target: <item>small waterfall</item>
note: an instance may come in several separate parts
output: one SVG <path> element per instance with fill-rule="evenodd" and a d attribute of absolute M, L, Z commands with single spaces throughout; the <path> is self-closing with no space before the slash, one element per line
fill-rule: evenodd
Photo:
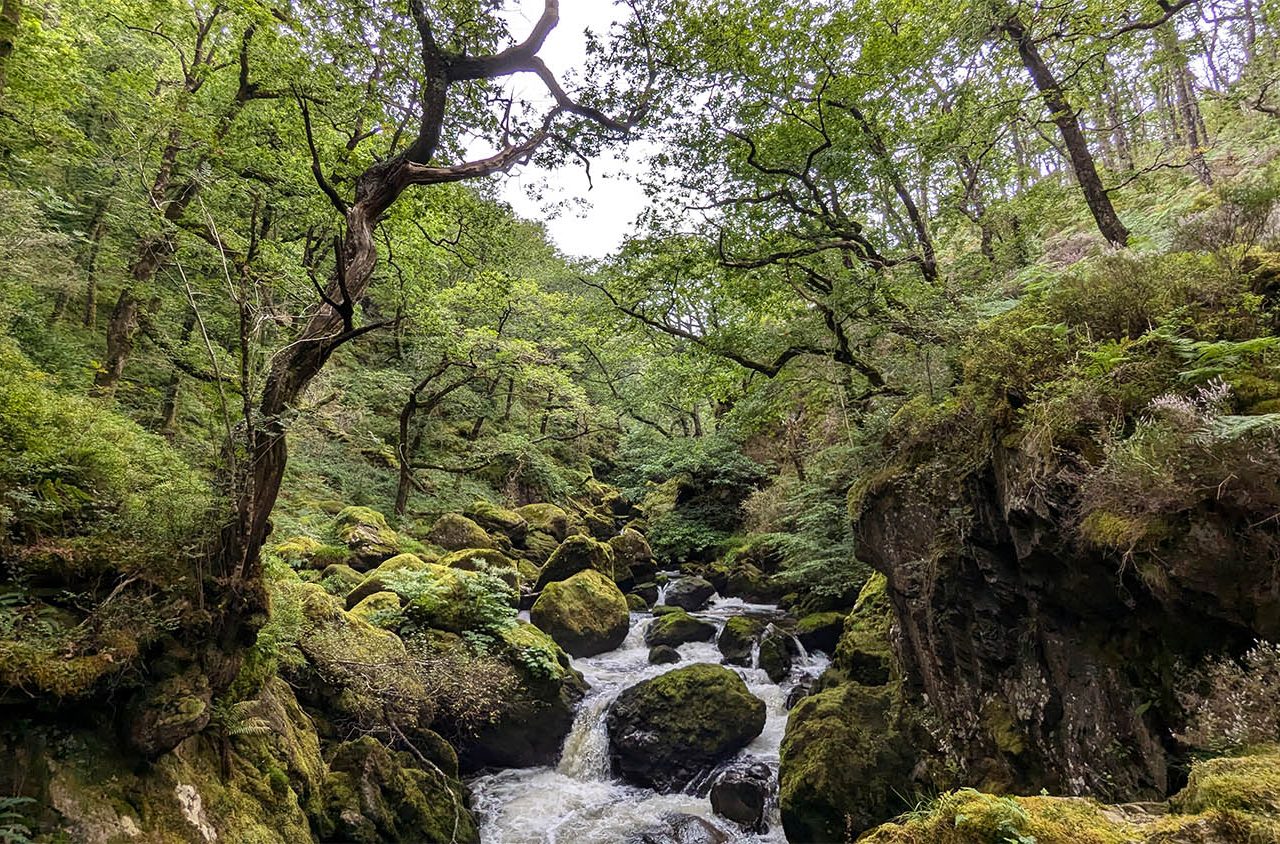
<path fill-rule="evenodd" d="M 615 651 L 573 661 L 592 689 L 582 702 L 556 768 L 505 769 L 471 781 L 473 806 L 481 823 L 481 836 L 485 844 L 615 844 L 670 813 L 697 814 L 719 827 L 737 844 L 786 844 L 775 799 L 768 808 L 769 831 L 762 835 L 746 835 L 725 819 L 713 816 L 708 799 L 690 793 L 662 795 L 612 779 L 605 722 L 608 709 L 622 691 L 646 679 L 697 662 L 720 664 L 721 654 L 713 641 L 680 645 L 681 662 L 672 665 L 650 666 L 642 634 L 653 617 L 648 613 L 632 613 L 632 626 L 624 643 Z M 788 693 L 799 683 L 822 672 L 827 658 L 798 651 L 790 679 L 781 685 L 772 683 L 758 665 L 758 644 L 753 649 L 752 668 L 736 668 L 751 692 L 765 702 L 767 715 L 764 731 L 732 761 L 748 757 L 769 764 L 776 778 L 780 745 L 787 718 L 785 703 Z M 776 606 L 749 604 L 737 599 L 716 598 L 706 609 L 694 614 L 721 627 L 729 617 L 745 613 L 777 618 Z M 716 774 L 712 771 L 700 784 L 708 786 Z"/>

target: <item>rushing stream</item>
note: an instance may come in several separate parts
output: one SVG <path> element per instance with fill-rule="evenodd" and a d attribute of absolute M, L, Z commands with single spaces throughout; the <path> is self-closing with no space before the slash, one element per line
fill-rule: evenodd
<path fill-rule="evenodd" d="M 775 800 L 768 809 L 768 833 L 749 836 L 731 822 L 713 815 L 709 799 L 691 794 L 663 794 L 622 783 L 611 776 L 605 719 L 609 706 L 623 689 L 671 670 L 697 663 L 721 663 L 721 654 L 714 641 L 680 645 L 681 662 L 667 665 L 650 665 L 643 634 L 653 615 L 633 612 L 629 636 L 618 650 L 573 661 L 592 688 L 582 702 L 557 767 L 504 770 L 476 778 L 471 784 L 474 806 L 481 823 L 481 840 L 487 844 L 617 844 L 673 812 L 701 816 L 726 832 L 732 841 L 777 844 L 785 841 Z M 803 679 L 816 677 L 827 665 L 827 658 L 819 653 L 795 657 L 790 677 L 782 685 L 774 684 L 760 668 L 737 668 L 751 692 L 767 704 L 767 720 L 762 733 L 738 755 L 768 763 L 776 780 L 780 746 L 787 718 L 785 703 L 788 693 Z M 777 616 L 777 607 L 716 597 L 706 609 L 694 614 L 722 626 L 729 617 L 743 614 Z"/>

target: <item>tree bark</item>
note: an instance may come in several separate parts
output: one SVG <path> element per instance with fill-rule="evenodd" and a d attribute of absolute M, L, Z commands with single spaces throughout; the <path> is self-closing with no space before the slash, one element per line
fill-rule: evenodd
<path fill-rule="evenodd" d="M 86 290 L 84 308 L 82 318 L 82 325 L 87 328 L 96 327 L 97 317 L 98 279 L 98 261 L 102 244 L 106 230 L 106 212 L 108 203 L 104 201 L 99 206 L 94 218 L 91 230 L 90 243 L 86 260 Z"/>
<path fill-rule="evenodd" d="M 1207 144 L 1194 90 L 1194 81 L 1187 65 L 1187 61 L 1173 23 L 1169 22 L 1157 29 L 1157 37 L 1162 51 L 1165 55 L 1178 118 L 1183 130 L 1183 137 L 1188 147 L 1189 163 L 1203 184 L 1212 186 L 1212 176 L 1204 156 L 1204 148 Z"/>
<path fill-rule="evenodd" d="M 0 99 L 2 99 L 7 85 L 7 75 L 9 60 L 15 47 L 21 24 L 22 8 L 22 0 L 3 0 L 0 10 Z"/>
<path fill-rule="evenodd" d="M 181 383 L 181 370 L 175 366 L 169 381 L 161 409 L 161 434 L 171 437 L 177 433 L 177 420 L 178 400 Z M 189 342 L 195 326 L 196 315 L 194 310 L 189 310 L 184 320 L 180 335 L 180 340 L 178 350 L 180 354 Z"/>
<path fill-rule="evenodd" d="M 1023 63 L 1060 133 L 1076 178 L 1099 230 L 1108 241 L 1117 246 L 1127 246 L 1129 232 L 1119 218 L 1102 183 L 1076 113 L 1069 103 L 1065 90 L 1041 54 L 1028 29 L 1018 16 L 1014 15 L 1006 20 L 1001 28 L 1016 48 Z"/>

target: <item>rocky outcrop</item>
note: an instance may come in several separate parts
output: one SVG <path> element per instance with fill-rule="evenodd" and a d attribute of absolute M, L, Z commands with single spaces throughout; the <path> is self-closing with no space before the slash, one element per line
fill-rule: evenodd
<path fill-rule="evenodd" d="M 388 525 L 386 518 L 382 513 L 367 507 L 346 507 L 335 516 L 334 527 L 336 535 L 349 548 L 351 565 L 358 570 L 366 570 L 395 555 L 399 550 L 399 537 Z"/>
<path fill-rule="evenodd" d="M 750 742 L 763 730 L 766 714 L 764 702 L 751 695 L 742 679 L 732 670 L 716 665 L 698 664 L 668 672 L 625 690 L 609 709 L 606 719 L 613 770 L 624 779 L 666 793 L 677 791 Z"/>
<path fill-rule="evenodd" d="M 325 786 L 327 827 L 321 841 L 361 844 L 381 844 L 387 842 L 453 841 L 459 844 L 479 844 L 479 836 L 474 821 L 463 800 L 460 786 L 450 782 L 458 770 L 446 771 L 435 760 L 425 759 L 420 762 L 407 753 L 390 751 L 373 738 L 366 737 L 340 745 L 334 752 Z"/>
<path fill-rule="evenodd" d="M 533 624 L 548 634 L 569 654 L 576 657 L 586 657 L 616 649 L 626 637 L 630 621 L 630 611 L 625 597 L 615 584 L 596 571 L 587 569 L 565 580 L 548 584 L 531 608 L 530 617 Z"/>

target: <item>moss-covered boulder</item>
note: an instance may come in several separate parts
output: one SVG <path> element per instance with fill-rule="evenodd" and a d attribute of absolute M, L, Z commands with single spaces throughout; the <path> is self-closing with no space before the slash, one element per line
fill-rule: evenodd
<path fill-rule="evenodd" d="M 582 676 L 573 668 L 569 656 L 545 633 L 527 622 L 518 622 L 502 629 L 498 635 L 497 655 L 509 663 L 519 676 L 521 691 L 498 720 L 482 726 L 472 734 L 461 738 L 458 748 L 462 770 L 473 771 L 487 767 L 527 767 L 552 764 L 558 759 L 561 746 L 573 725 L 577 705 L 587 688 Z"/>
<path fill-rule="evenodd" d="M 337 747 L 330 764 L 331 772 L 326 785 L 326 814 L 332 832 L 321 837 L 325 841 L 370 844 L 433 841 L 479 844 L 479 837 L 475 822 L 467 808 L 461 783 L 448 777 L 438 766 L 424 766 L 407 753 L 389 751 L 373 737 L 364 737 Z"/>
<path fill-rule="evenodd" d="M 412 572 L 412 577 L 404 583 L 397 582 L 395 586 L 405 600 L 404 611 L 407 618 L 418 628 L 431 628 L 457 633 L 491 627 L 503 620 L 493 616 L 500 604 L 507 604 L 513 612 L 518 605 L 518 592 L 499 578 L 483 577 L 482 573 L 438 564 L 427 564 L 423 570 Z"/>
<path fill-rule="evenodd" d="M 399 537 L 389 526 L 383 514 L 370 508 L 353 506 L 342 509 L 336 516 L 334 522 L 335 535 L 351 550 L 351 567 L 364 571 L 397 554 L 399 550 Z"/>
<path fill-rule="evenodd" d="M 658 645 L 668 645 L 674 647 L 689 642 L 711 641 L 716 635 L 716 626 L 712 623 L 695 618 L 683 610 L 678 609 L 658 615 L 645 630 L 644 638 L 645 644 L 651 647 Z"/>
<path fill-rule="evenodd" d="M 195 667 L 150 686 L 135 698 L 130 707 L 128 738 L 131 747 L 149 759 L 153 759 L 171 750 L 188 738 L 200 732 L 209 723 L 212 712 L 212 695 L 208 678 Z"/>
<path fill-rule="evenodd" d="M 638 584 L 632 588 L 631 592 L 643 598 L 648 606 L 652 607 L 653 605 L 657 604 L 659 595 L 659 588 L 656 583 L 651 581 Z"/>
<path fill-rule="evenodd" d="M 469 571 L 484 571 L 495 575 L 514 589 L 519 589 L 522 581 L 519 567 L 515 561 L 497 550 L 481 548 L 469 548 L 451 552 L 438 561 L 438 565 Z"/>
<path fill-rule="evenodd" d="M 632 592 L 625 595 L 629 609 L 633 612 L 644 612 L 648 610 L 649 605 L 641 595 Z"/>
<path fill-rule="evenodd" d="M 465 514 L 487 531 L 504 534 L 517 546 L 522 545 L 529 529 L 529 522 L 516 511 L 500 507 L 486 500 L 478 500 L 465 509 Z"/>
<path fill-rule="evenodd" d="M 569 654 L 576 657 L 590 656 L 616 649 L 625 639 L 629 628 L 630 611 L 625 597 L 615 584 L 596 571 L 587 569 L 567 579 L 548 584 L 531 608 L 530 617 L 533 624 L 548 634 Z"/>
<path fill-rule="evenodd" d="M 541 591 L 547 584 L 567 579 L 580 571 L 595 570 L 611 580 L 613 579 L 614 562 L 613 550 L 610 546 L 586 536 L 570 536 L 559 546 L 541 570 L 535 591 Z"/>
<path fill-rule="evenodd" d="M 751 695 L 742 679 L 732 670 L 716 665 L 699 664 L 673 670 L 623 691 L 606 714 L 611 762 L 615 773 L 628 781 L 666 793 L 678 791 L 750 742 L 762 731 L 766 718 L 765 702 Z"/>
<path fill-rule="evenodd" d="M 330 594 L 340 598 L 345 597 L 364 580 L 364 574 L 349 565 L 343 564 L 333 564 L 323 570 L 319 583 L 322 588 Z"/>
<path fill-rule="evenodd" d="M 1213 810 L 1234 812 L 1244 816 L 1251 827 L 1261 831 L 1265 828 L 1276 837 L 1269 839 L 1259 836 L 1256 840 L 1280 840 L 1280 744 L 1251 748 L 1236 756 L 1222 757 L 1199 762 L 1192 767 L 1186 787 L 1171 800 L 1171 805 L 1182 813 L 1199 813 Z"/>
<path fill-rule="evenodd" d="M 429 541 L 448 551 L 454 551 L 466 549 L 492 549 L 497 547 L 492 537 L 478 524 L 467 516 L 451 513 L 442 516 L 435 522 L 428 534 Z"/>
<path fill-rule="evenodd" d="M 881 685 L 889 682 L 893 673 L 893 658 L 890 636 L 893 620 L 892 609 L 886 592 L 887 581 L 883 574 L 876 573 L 863 585 L 853 611 L 847 616 L 829 668 L 822 678 L 824 687 L 849 680 L 866 685 Z"/>
<path fill-rule="evenodd" d="M 621 532 L 609 539 L 609 545 L 613 548 L 615 556 L 615 575 L 620 578 L 629 575 L 630 580 L 637 584 L 651 582 L 657 570 L 650 545 L 641 533 L 631 528 L 624 528 Z"/>
<path fill-rule="evenodd" d="M 1220 809 L 1207 809 L 1194 814 L 1182 814 L 1161 803 L 1106 805 L 1090 798 L 1041 796 L 1031 797 L 1000 796 L 966 788 L 940 795 L 922 811 L 918 810 L 902 820 L 881 826 L 859 839 L 862 844 L 980 844 L 1030 841 L 1060 844 L 1271 844 L 1280 840 L 1280 826 L 1275 819 Z"/>
<path fill-rule="evenodd" d="M 326 544 L 310 536 L 298 535 L 285 540 L 274 547 L 274 552 L 293 567 L 319 570 L 336 563 L 346 563 L 351 552 L 346 546 Z"/>
<path fill-rule="evenodd" d="M 616 521 L 610 513 L 593 510 L 585 513 L 582 518 L 587 531 L 592 537 L 602 542 L 606 542 L 617 534 L 618 530 Z"/>
<path fill-rule="evenodd" d="M 791 635 L 771 625 L 760 640 L 759 655 L 759 666 L 774 683 L 782 683 L 790 674 L 794 657 L 797 653 L 795 641 Z"/>
<path fill-rule="evenodd" d="M 716 642 L 726 664 L 751 667 L 754 648 L 767 623 L 763 618 L 743 615 L 728 619 L 718 635 Z"/>
<path fill-rule="evenodd" d="M 347 609 L 351 609 L 368 597 L 377 593 L 390 591 L 388 576 L 398 571 L 416 571 L 425 569 L 427 562 L 415 554 L 400 554 L 384 562 L 368 573 L 344 596 Z"/>
<path fill-rule="evenodd" d="M 554 538 L 557 543 L 562 541 L 567 537 L 568 523 L 568 514 L 561 508 L 551 503 L 535 503 L 522 506 L 515 510 L 516 514 L 525 520 L 529 530 L 541 532 Z"/>
<path fill-rule="evenodd" d="M 530 530 L 525 537 L 524 546 L 519 552 L 522 557 L 540 567 L 546 563 L 559 546 L 561 541 L 551 534 L 540 530 Z"/>
<path fill-rule="evenodd" d="M 900 795 L 913 793 L 912 773 L 917 761 L 916 744 L 901 723 L 899 699 L 894 686 L 868 687 L 850 683 L 804 697 L 791 712 L 781 750 L 779 801 L 788 841 L 841 842 L 907 810 Z"/>
<path fill-rule="evenodd" d="M 833 653 L 842 633 L 847 613 L 836 611 L 805 615 L 799 620 L 793 632 L 808 652 L 821 651 L 827 654 Z"/>
<path fill-rule="evenodd" d="M 402 620 L 401 610 L 401 602 L 399 596 L 392 592 L 384 591 L 369 595 L 356 604 L 350 611 L 352 616 L 375 627 L 391 630 L 396 629 Z"/>

